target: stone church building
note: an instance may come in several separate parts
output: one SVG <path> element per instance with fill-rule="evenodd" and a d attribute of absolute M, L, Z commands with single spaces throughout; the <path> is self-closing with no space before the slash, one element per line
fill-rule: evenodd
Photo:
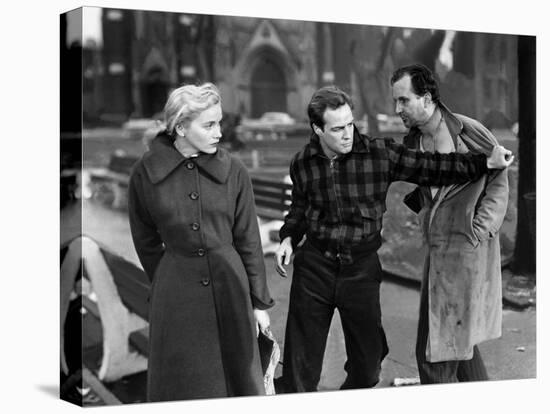
<path fill-rule="evenodd" d="M 482 120 L 495 111 L 511 122 L 517 120 L 517 36 L 506 35 L 321 22 L 113 9 L 101 9 L 102 44 L 82 39 L 83 107 L 84 123 L 121 123 L 131 118 L 153 117 L 161 111 L 170 90 L 184 83 L 211 81 L 217 84 L 222 94 L 224 111 L 255 119 L 268 111 L 282 111 L 301 121 L 307 120 L 306 107 L 313 92 L 322 85 L 336 84 L 352 95 L 356 104 L 355 119 L 370 118 L 379 113 L 394 114 L 388 80 L 392 71 L 404 63 L 423 62 L 439 75 L 443 99 L 454 110 Z M 86 28 L 86 8 L 82 9 L 82 26 Z"/>

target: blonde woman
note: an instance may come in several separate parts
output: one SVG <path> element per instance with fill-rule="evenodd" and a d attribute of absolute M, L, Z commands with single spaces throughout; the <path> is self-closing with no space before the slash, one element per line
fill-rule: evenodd
<path fill-rule="evenodd" d="M 270 321 L 266 310 L 274 305 L 268 290 L 251 184 L 246 168 L 218 145 L 221 136 L 220 123 L 222 116 L 221 98 L 216 87 L 209 82 L 199 86 L 185 85 L 170 93 L 164 110 L 166 127 L 152 141 L 149 150 L 136 165 L 131 175 L 129 194 L 129 214 L 133 241 L 141 262 L 152 283 L 150 301 L 150 326 L 147 398 L 152 401 L 255 395 L 265 394 L 257 340 L 257 330 L 267 331 Z"/>

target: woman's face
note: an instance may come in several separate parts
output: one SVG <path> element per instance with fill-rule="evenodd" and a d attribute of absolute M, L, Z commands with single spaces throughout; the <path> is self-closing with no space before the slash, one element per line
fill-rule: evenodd
<path fill-rule="evenodd" d="M 199 114 L 200 115 L 181 129 L 184 135 L 183 138 L 191 148 L 199 152 L 211 154 L 215 153 L 221 136 L 220 122 L 222 118 L 222 111 L 221 106 L 219 103 L 210 107 Z"/>

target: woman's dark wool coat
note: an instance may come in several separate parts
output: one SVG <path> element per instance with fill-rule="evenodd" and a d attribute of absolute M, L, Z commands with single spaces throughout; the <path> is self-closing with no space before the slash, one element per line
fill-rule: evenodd
<path fill-rule="evenodd" d="M 253 308 L 266 309 L 274 305 L 266 284 L 265 270 L 251 183 L 245 167 L 221 148 L 213 155 L 204 154 L 186 160 L 173 146 L 170 138 L 162 133 L 153 140 L 151 148 L 135 166 L 130 179 L 129 198 L 129 214 L 133 241 L 143 267 L 152 282 L 149 310 L 150 334 L 147 395 L 149 401 L 155 401 L 265 394 L 259 357 Z"/>

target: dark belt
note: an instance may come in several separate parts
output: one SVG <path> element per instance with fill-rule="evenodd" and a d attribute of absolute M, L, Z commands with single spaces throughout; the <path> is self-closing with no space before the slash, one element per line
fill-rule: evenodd
<path fill-rule="evenodd" d="M 352 256 L 361 256 L 376 252 L 381 245 L 382 240 L 379 231 L 377 233 L 364 237 L 361 241 L 348 246 L 342 246 L 338 249 L 334 241 L 330 241 L 320 240 L 307 234 L 306 242 L 308 242 L 315 248 L 325 255 L 328 251 L 337 258 L 340 252 L 348 252 Z"/>
<path fill-rule="evenodd" d="M 174 256 L 195 257 L 204 257 L 207 253 L 221 248 L 225 248 L 230 246 L 234 247 L 232 243 L 223 243 L 216 246 L 209 246 L 208 248 L 204 247 L 198 247 L 192 250 L 188 249 L 174 248 L 170 246 L 166 246 L 165 251 L 170 254 Z"/>

